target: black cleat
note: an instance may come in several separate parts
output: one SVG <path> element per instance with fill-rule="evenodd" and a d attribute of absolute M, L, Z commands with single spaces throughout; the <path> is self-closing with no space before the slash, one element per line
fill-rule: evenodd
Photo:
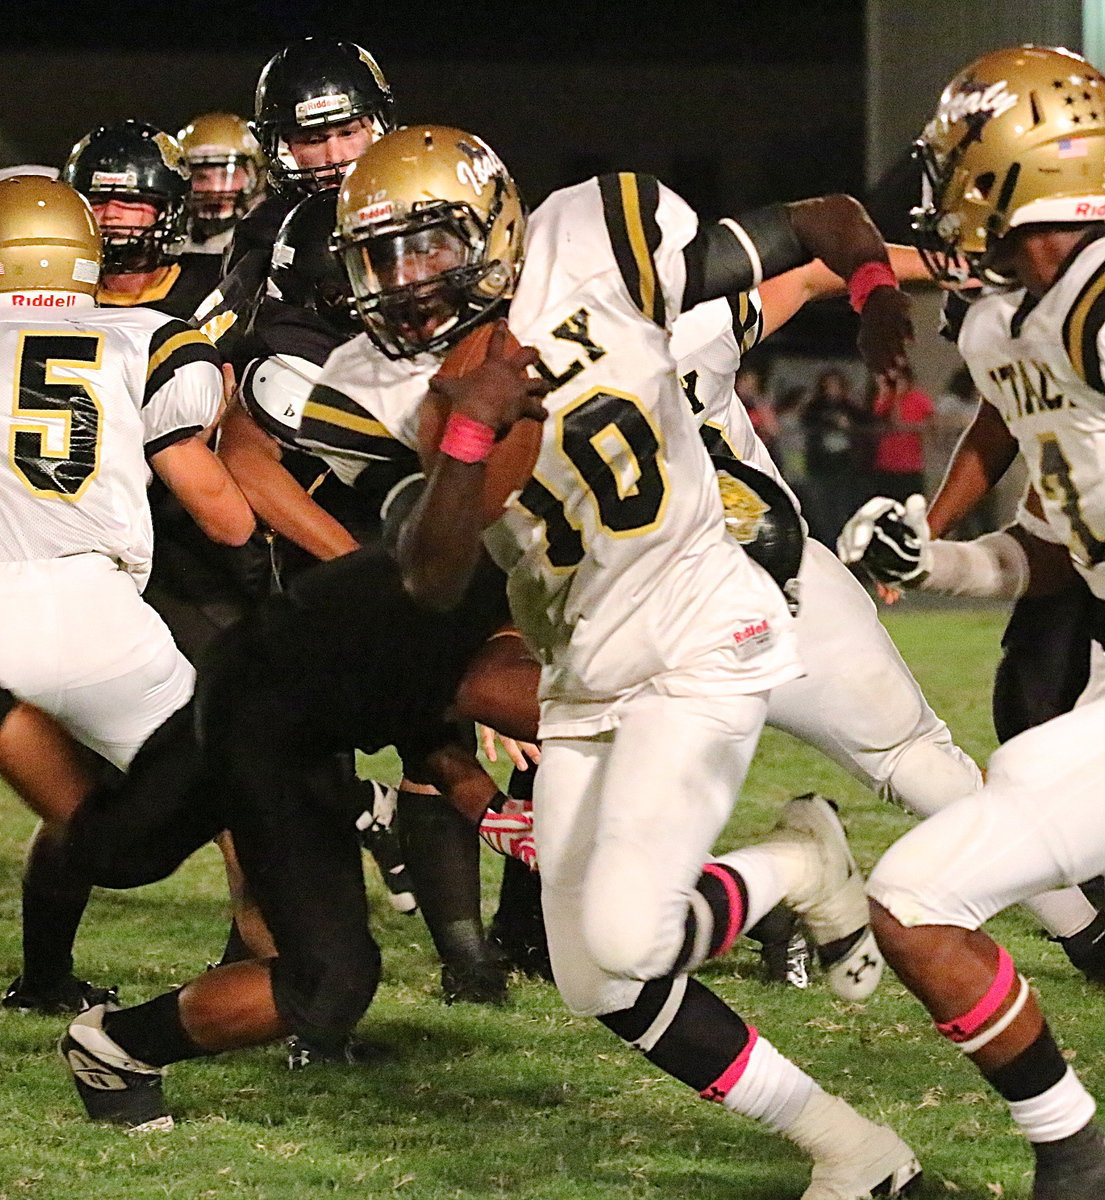
<path fill-rule="evenodd" d="M 90 1119 L 125 1126 L 128 1132 L 139 1133 L 173 1129 L 173 1119 L 166 1109 L 162 1088 L 164 1070 L 134 1060 L 104 1032 L 102 1023 L 105 1009 L 102 1005 L 88 1010 L 73 1021 L 59 1043 L 59 1049 Z"/>
<path fill-rule="evenodd" d="M 388 1048 L 377 1043 L 347 1038 L 339 1045 L 324 1046 L 320 1043 L 293 1034 L 285 1040 L 286 1063 L 289 1070 L 301 1070 L 322 1063 L 354 1066 L 380 1062 L 391 1057 Z"/>
<path fill-rule="evenodd" d="M 19 1011 L 23 1013 L 35 1012 L 50 1015 L 77 1014 L 85 1012 L 98 1005 L 117 1007 L 118 987 L 100 987 L 69 975 L 52 984 L 38 987 L 24 985 L 23 976 L 18 976 L 9 987 L 0 1002 L 2 1007 Z"/>
<path fill-rule="evenodd" d="M 1105 1194 L 1105 1137 L 1095 1123 L 1091 1122 L 1074 1134 L 1058 1141 L 1032 1144 L 1037 1160 L 1032 1200 L 1100 1200 Z"/>
<path fill-rule="evenodd" d="M 1059 937 L 1055 939 L 1063 949 L 1072 965 L 1082 973 L 1088 981 L 1099 984 L 1105 984 L 1105 913 L 1099 913 L 1084 930 L 1069 937 Z"/>
<path fill-rule="evenodd" d="M 808 940 L 797 915 L 781 904 L 771 910 L 753 927 L 746 931 L 745 936 L 761 943 L 760 956 L 766 981 L 804 989 L 810 986 L 812 958 Z"/>
<path fill-rule="evenodd" d="M 501 966 L 492 962 L 485 963 L 443 964 L 441 976 L 442 991 L 446 1003 L 464 1002 L 497 1005 L 505 1003 L 507 999 L 507 974 Z"/>

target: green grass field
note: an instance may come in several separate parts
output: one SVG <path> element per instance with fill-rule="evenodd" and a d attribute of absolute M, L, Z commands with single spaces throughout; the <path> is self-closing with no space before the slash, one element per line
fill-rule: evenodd
<path fill-rule="evenodd" d="M 414 1200 L 504 1197 L 568 1200 L 788 1200 L 804 1190 L 805 1164 L 786 1144 L 684 1091 L 594 1023 L 570 1018 L 549 985 L 518 979 L 506 1009 L 443 1005 L 437 996 L 437 970 L 421 920 L 393 914 L 371 869 L 385 981 L 360 1033 L 375 1046 L 372 1061 L 359 1067 L 324 1066 L 291 1075 L 276 1047 L 173 1067 L 166 1087 L 179 1122 L 174 1133 L 133 1138 L 88 1124 L 54 1050 L 61 1022 L 0 1011 L 0 1200 L 134 1200 L 216 1198 L 410 1197 Z M 1030 1153 L 981 1081 L 931 1029 L 920 1007 L 890 978 L 866 1006 L 844 1005 L 819 984 L 802 993 L 762 985 L 752 952 L 740 949 L 707 971 L 708 981 L 788 1054 L 871 1116 L 890 1120 L 920 1153 L 929 1175 L 924 1195 L 976 1200 L 1026 1196 Z M 166 883 L 133 893 L 97 893 L 78 944 L 78 968 L 87 978 L 120 983 L 125 1002 L 136 1002 L 189 978 L 220 952 L 227 919 L 220 862 L 213 851 L 198 856 Z M 989 685 L 1002 619 L 998 612 L 890 612 L 891 630 L 933 702 L 968 751 L 983 758 L 990 752 Z M 907 822 L 805 748 L 769 730 L 727 838 L 732 843 L 765 830 L 778 803 L 794 792 L 817 788 L 843 800 L 860 859 L 868 866 Z M 1092 1090 L 1104 1092 L 1105 1038 L 1100 1027 L 1101 996 L 1073 976 L 1061 954 L 1015 913 L 995 921 L 995 930 L 1040 989 L 1056 1030 Z M 5 797 L 0 860 L 0 982 L 19 969 L 18 908 L 20 855 L 33 822 Z M 488 856 L 486 893 L 491 898 L 499 864 Z"/>

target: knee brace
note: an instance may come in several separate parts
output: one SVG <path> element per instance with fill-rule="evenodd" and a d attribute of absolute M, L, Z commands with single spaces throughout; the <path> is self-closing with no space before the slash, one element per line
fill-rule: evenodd
<path fill-rule="evenodd" d="M 986 993 L 968 1012 L 950 1021 L 936 1024 L 938 1031 L 958 1046 L 964 1054 L 973 1055 L 999 1035 L 1014 1021 L 1026 1004 L 1029 993 L 1027 981 L 1017 973 L 1011 957 L 1004 948 L 999 947 L 998 968 L 994 979 Z M 1008 997 L 1019 980 L 1019 991 L 1013 1003 L 993 1025 L 979 1033 Z"/>

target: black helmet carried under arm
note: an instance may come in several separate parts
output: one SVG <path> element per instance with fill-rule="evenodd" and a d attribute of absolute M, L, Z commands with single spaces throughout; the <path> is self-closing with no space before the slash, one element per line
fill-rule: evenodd
<path fill-rule="evenodd" d="M 297 166 L 285 139 L 293 130 L 308 131 L 363 118 L 373 126 L 377 138 L 394 127 L 393 97 L 386 79 L 372 55 L 355 43 L 323 38 L 307 38 L 291 44 L 272 57 L 260 73 L 255 95 L 255 112 L 251 128 L 268 160 L 270 175 L 278 188 L 306 193 L 338 184 L 345 163 L 304 169 Z"/>
<path fill-rule="evenodd" d="M 150 272 L 179 254 L 183 242 L 190 174 L 181 145 L 172 136 L 148 124 L 129 119 L 118 124 L 96 128 L 73 147 L 61 177 L 94 205 L 113 198 L 126 202 L 150 203 L 156 210 L 153 225 L 115 226 L 104 232 L 104 275 Z"/>
<path fill-rule="evenodd" d="M 352 291 L 345 270 L 329 245 L 336 222 L 337 188 L 330 188 L 311 195 L 299 203 L 285 218 L 274 245 L 269 280 L 281 300 L 315 312 L 336 335 L 348 339 L 363 329 L 352 307 Z"/>

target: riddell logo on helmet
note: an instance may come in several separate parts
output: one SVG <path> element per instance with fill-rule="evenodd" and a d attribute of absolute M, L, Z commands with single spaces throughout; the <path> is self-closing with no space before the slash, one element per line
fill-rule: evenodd
<path fill-rule="evenodd" d="M 309 98 L 296 104 L 295 109 L 295 119 L 298 124 L 307 124 L 325 117 L 352 114 L 352 105 L 348 95 L 344 93 L 330 93 Z"/>
<path fill-rule="evenodd" d="M 66 294 L 62 295 L 41 292 L 37 293 L 11 293 L 12 306 L 49 307 L 70 307 L 76 304 L 77 297 L 73 294 Z"/>
<path fill-rule="evenodd" d="M 1097 220 L 1105 219 L 1105 202 L 1090 203 L 1088 202 L 1079 202 L 1075 208 L 1075 216 L 1080 219 Z"/>
<path fill-rule="evenodd" d="M 394 204 L 389 200 L 379 200 L 358 210 L 356 217 L 359 224 L 374 224 L 391 218 L 394 212 Z"/>
<path fill-rule="evenodd" d="M 138 183 L 137 174 L 132 170 L 121 172 L 94 171 L 91 180 L 91 189 L 96 190 L 109 190 L 115 188 L 129 190 L 136 190 Z"/>

